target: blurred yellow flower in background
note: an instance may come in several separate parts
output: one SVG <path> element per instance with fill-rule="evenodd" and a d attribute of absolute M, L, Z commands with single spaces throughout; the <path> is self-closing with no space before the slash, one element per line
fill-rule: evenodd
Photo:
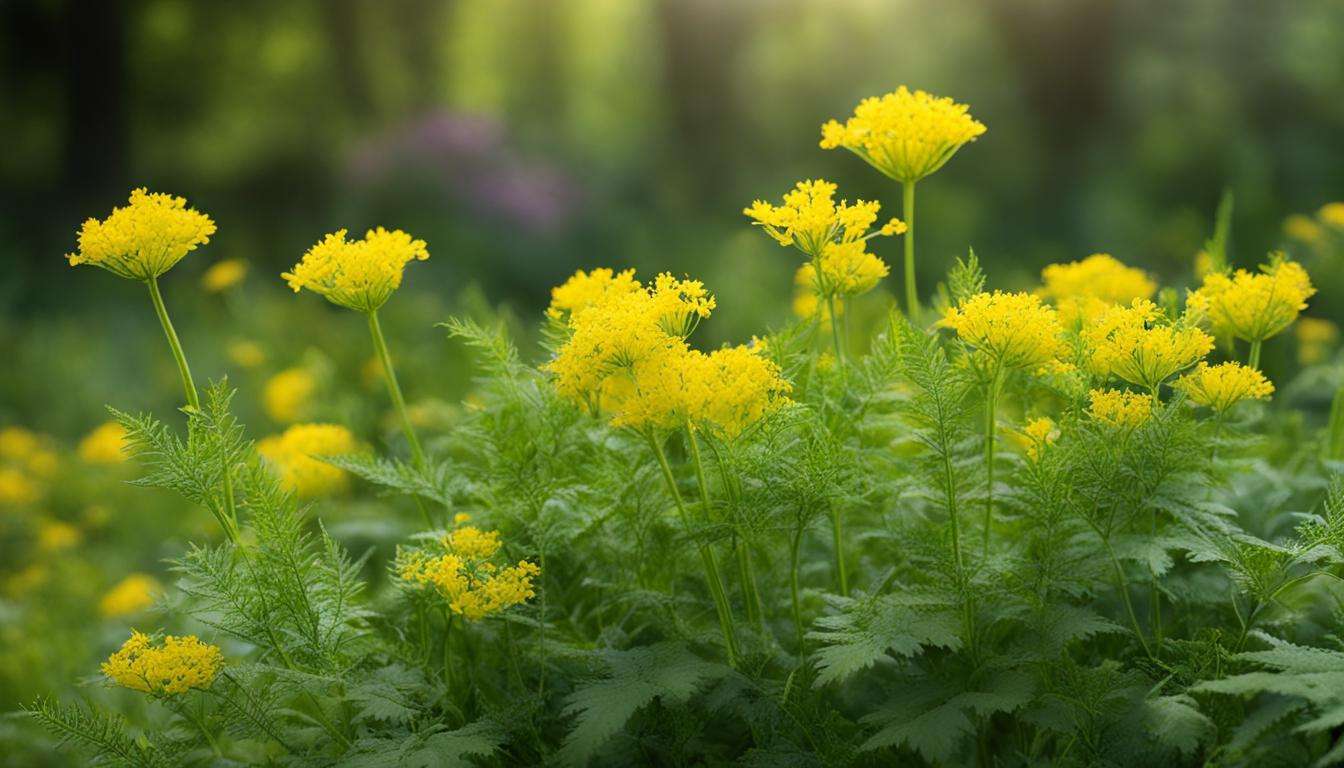
<path fill-rule="evenodd" d="M 266 354 L 261 345 L 253 341 L 245 339 L 234 339 L 227 343 L 226 352 L 231 362 L 245 369 L 257 368 L 266 362 Z"/>
<path fill-rule="evenodd" d="M 1321 225 L 1308 216 L 1294 213 L 1286 218 L 1283 225 L 1284 233 L 1290 238 L 1311 244 L 1319 242 L 1325 234 Z"/>
<path fill-rule="evenodd" d="M 108 464 L 124 462 L 129 458 L 127 454 L 126 430 L 116 421 L 109 421 L 100 425 L 87 434 L 78 445 L 77 452 L 80 458 L 86 462 L 97 464 Z"/>
<path fill-rule="evenodd" d="M 37 435 L 25 428 L 18 426 L 10 426 L 0 429 L 0 459 L 11 460 L 25 460 L 40 447 L 40 440 Z"/>
<path fill-rule="evenodd" d="M 241 283 L 246 277 L 249 270 L 248 263 L 241 259 L 226 259 L 217 262 L 209 267 L 203 274 L 201 278 L 201 287 L 208 292 L 217 293 L 225 291 Z"/>
<path fill-rule="evenodd" d="M 1318 211 L 1317 216 L 1320 221 L 1333 228 L 1338 229 L 1344 229 L 1344 202 L 1332 202 L 1324 205 Z"/>
<path fill-rule="evenodd" d="M 1324 361 L 1338 342 L 1340 333 L 1339 328 L 1333 321 L 1312 317 L 1301 317 L 1295 327 L 1295 333 L 1298 343 L 1298 360 L 1301 365 L 1312 365 Z"/>
<path fill-rule="evenodd" d="M 155 593 L 160 590 L 160 584 L 152 577 L 143 573 L 131 573 L 109 589 L 99 602 L 99 613 L 106 618 L 117 618 L 141 612 L 152 605 Z"/>
<path fill-rule="evenodd" d="M 1022 428 L 1008 433 L 1012 439 L 1022 450 L 1024 455 L 1032 462 L 1039 461 L 1046 447 L 1054 443 L 1060 434 L 1054 421 L 1047 417 L 1038 417 L 1027 422 Z"/>
<path fill-rule="evenodd" d="M 405 265 L 414 260 L 429 259 L 425 241 L 416 239 L 401 230 L 389 231 L 380 227 L 368 231 L 362 240 L 350 241 L 345 238 L 348 230 L 342 229 L 328 235 L 309 250 L 292 270 L 281 275 L 296 293 L 305 288 L 325 297 L 334 304 L 366 313 L 377 311 L 401 284 Z"/>
<path fill-rule="evenodd" d="M 129 279 L 147 281 L 166 273 L 188 253 L 208 241 L 216 226 L 209 216 L 187 207 L 185 198 L 149 192 L 142 187 L 131 192 L 127 207 L 117 208 L 104 220 L 87 219 L 80 230 L 78 253 L 67 254 L 70 265 L 92 264 Z"/>
<path fill-rule="evenodd" d="M 342 493 L 349 488 L 350 480 L 347 472 L 313 457 L 351 454 L 359 449 L 358 441 L 346 427 L 334 424 L 299 424 L 289 427 L 283 434 L 266 437 L 258 443 L 257 450 L 274 470 L 286 488 L 303 499 Z"/>
<path fill-rule="evenodd" d="M 293 367 L 281 371 L 270 378 L 264 385 L 262 399 L 265 412 L 275 422 L 285 424 L 296 422 L 305 417 L 311 410 L 312 398 L 316 391 L 318 384 L 314 375 L 304 368 Z"/>
<path fill-rule="evenodd" d="M 40 498 L 41 492 L 37 485 L 30 480 L 25 473 L 17 469 L 5 467 L 0 467 L 0 504 L 15 506 L 21 506 L 33 503 Z"/>
<path fill-rule="evenodd" d="M 1115 304 L 1127 304 L 1136 299 L 1150 299 L 1157 291 L 1157 284 L 1142 270 L 1127 266 L 1109 254 L 1097 253 L 1080 261 L 1049 265 L 1042 272 L 1042 287 L 1039 292 L 1044 297 L 1053 301 L 1058 309 L 1061 323 L 1066 327 L 1076 329 L 1083 321 L 1093 319 Z"/>
<path fill-rule="evenodd" d="M 37 535 L 37 546 L 40 551 L 47 553 L 55 552 L 73 547 L 79 544 L 83 538 L 80 529 L 69 523 L 59 520 L 45 519 L 39 525 Z"/>

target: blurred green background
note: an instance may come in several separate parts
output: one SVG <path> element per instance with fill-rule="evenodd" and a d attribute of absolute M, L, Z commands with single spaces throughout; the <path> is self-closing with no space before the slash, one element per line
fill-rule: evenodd
<path fill-rule="evenodd" d="M 228 373 L 252 385 L 223 350 L 240 338 L 263 345 L 269 370 L 310 360 L 355 373 L 367 357 L 360 321 L 310 295 L 290 296 L 277 275 L 326 231 L 399 226 L 428 241 L 432 259 L 409 267 L 405 289 L 387 309 L 411 395 L 460 396 L 467 375 L 433 323 L 450 313 L 506 305 L 525 328 L 548 300 L 548 289 L 576 268 L 606 265 L 691 273 L 718 292 L 720 308 L 701 333 L 706 343 L 743 338 L 787 317 L 795 255 L 750 229 L 739 211 L 755 197 L 775 199 L 798 178 L 829 177 L 850 197 L 876 198 L 898 214 L 899 189 L 848 154 L 817 148 L 821 122 L 848 114 L 858 99 L 908 84 L 965 101 L 989 131 L 919 189 L 920 277 L 926 294 L 956 255 L 973 245 L 999 287 L 1028 287 L 1044 264 L 1104 251 L 1184 286 L 1224 187 L 1236 194 L 1232 257 L 1244 267 L 1284 244 L 1283 220 L 1339 197 L 1344 163 L 1344 5 L 1334 0 L 1127 0 L 288 0 L 97 0 L 0 1 L 0 301 L 0 420 L 74 436 L 102 419 L 101 406 L 172 407 L 178 385 L 142 288 L 92 268 L 70 269 L 63 259 L 83 218 L 106 215 L 136 185 L 181 195 L 217 220 L 219 233 L 164 280 L 164 290 L 200 381 Z M 223 296 L 203 293 L 197 280 L 207 266 L 224 258 L 245 258 L 253 268 L 243 288 Z M 1336 269 L 1318 269 L 1315 313 L 1330 316 Z M 874 245 L 893 264 L 901 244 L 894 238 Z"/>

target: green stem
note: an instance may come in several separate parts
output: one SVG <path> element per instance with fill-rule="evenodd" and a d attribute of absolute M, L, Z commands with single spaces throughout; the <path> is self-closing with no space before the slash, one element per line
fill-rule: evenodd
<path fill-rule="evenodd" d="M 841 596 L 848 596 L 848 582 L 843 547 L 842 513 L 833 503 L 831 513 L 832 521 L 834 552 L 839 592 Z"/>
<path fill-rule="evenodd" d="M 739 570 L 739 577 L 742 583 L 743 599 L 746 606 L 748 621 L 759 628 L 764 629 L 764 614 L 747 540 L 739 535 L 734 547 Z"/>
<path fill-rule="evenodd" d="M 994 473 L 996 426 L 996 408 L 1001 386 L 1001 368 L 996 366 L 995 371 L 986 396 L 985 448 L 984 457 L 987 481 L 983 538 L 983 556 L 987 558 L 989 553 L 990 535 L 993 519 Z"/>
<path fill-rule="evenodd" d="M 168 341 L 179 371 L 184 391 L 188 405 L 196 410 L 200 409 L 199 397 L 186 359 L 180 342 L 166 310 L 157 282 L 157 278 L 152 278 L 146 282 L 157 315 Z"/>
<path fill-rule="evenodd" d="M 1155 658 L 1138 621 L 1129 593 L 1128 581 L 1124 573 L 1123 568 L 1116 555 L 1108 537 L 1102 535 L 1097 531 L 1106 549 L 1117 578 L 1117 587 L 1120 593 L 1134 631 L 1141 644 L 1146 655 L 1151 659 Z"/>
<path fill-rule="evenodd" d="M 406 438 L 408 442 L 416 469 L 424 471 L 425 467 L 425 457 L 417 435 L 411 422 L 376 311 L 368 312 L 369 328 L 376 352 L 382 364 L 385 380 L 389 395 L 399 415 Z M 420 496 L 412 496 L 427 528 L 433 528 L 434 524 Z"/>
<path fill-rule="evenodd" d="M 195 714 L 189 714 L 190 710 L 190 706 L 185 704 L 174 708 L 181 716 L 193 723 L 201 733 L 207 742 L 216 758 L 222 758 L 223 754 L 214 736 L 209 730 L 203 716 L 199 716 Z"/>
<path fill-rule="evenodd" d="M 830 316 L 833 341 L 838 366 L 843 370 L 844 364 L 844 354 L 843 350 L 842 333 L 839 316 L 837 314 L 837 308 L 834 293 L 830 293 L 827 298 L 828 305 Z"/>
<path fill-rule="evenodd" d="M 454 616 L 446 607 L 442 609 L 445 622 L 445 628 L 442 655 L 442 665 L 445 684 L 451 694 L 453 682 L 451 641 Z"/>
<path fill-rule="evenodd" d="M 804 639 L 804 626 L 801 613 L 799 590 L 799 554 L 804 527 L 800 524 L 795 531 L 791 542 L 790 559 L 790 584 L 793 620 L 795 624 L 797 645 L 799 654 L 803 653 Z"/>
<path fill-rule="evenodd" d="M 730 665 L 736 667 L 738 662 L 739 653 L 729 607 L 716 560 L 711 549 L 703 543 L 696 542 L 711 594 L 714 601 Z M 694 536 L 690 518 L 663 449 L 650 432 L 646 437 L 660 466 L 665 481 L 673 498 L 688 534 Z"/>
<path fill-rule="evenodd" d="M 911 181 L 903 183 L 903 205 L 902 214 L 908 230 L 904 233 L 904 272 L 906 299 L 908 315 L 913 323 L 920 309 L 916 284 L 915 267 L 915 182 Z"/>
<path fill-rule="evenodd" d="M 1248 367 L 1259 370 L 1260 362 L 1260 357 L 1262 340 L 1252 340 L 1250 344 L 1248 359 Z"/>

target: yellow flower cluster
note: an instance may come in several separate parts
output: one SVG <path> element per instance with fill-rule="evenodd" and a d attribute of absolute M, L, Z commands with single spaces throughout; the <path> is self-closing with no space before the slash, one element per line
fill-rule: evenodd
<path fill-rule="evenodd" d="M 126 430 L 116 421 L 107 421 L 89 432 L 78 444 L 77 452 L 81 459 L 90 464 L 110 464 L 123 462 L 127 460 Z"/>
<path fill-rule="evenodd" d="M 1230 362 L 1212 366 L 1203 363 L 1175 383 L 1174 388 L 1186 394 L 1194 404 L 1208 407 L 1221 415 L 1238 402 L 1248 399 L 1268 399 L 1274 390 L 1273 384 L 1266 379 L 1260 371 L 1234 362 Z"/>
<path fill-rule="evenodd" d="M 1320 221 L 1333 228 L 1338 229 L 1344 229 L 1344 202 L 1333 202 L 1323 205 L 1318 211 L 1317 216 Z"/>
<path fill-rule="evenodd" d="M 843 147 L 855 153 L 885 175 L 903 183 L 915 182 L 937 171 L 966 143 L 972 141 L 985 132 L 985 126 L 971 117 L 966 106 L 945 97 L 937 97 L 921 90 L 911 91 L 902 85 L 897 91 L 878 97 L 865 98 L 856 108 L 853 115 L 843 125 L 834 119 L 823 125 L 820 146 L 824 149 Z"/>
<path fill-rule="evenodd" d="M 611 268 L 597 268 L 588 273 L 580 269 L 564 283 L 552 289 L 552 299 L 546 314 L 557 319 L 565 319 L 580 310 L 602 302 L 614 295 L 630 294 L 640 291 L 642 286 L 635 278 L 635 269 L 628 269 L 616 274 Z"/>
<path fill-rule="evenodd" d="M 124 687 L 158 696 L 175 696 L 193 689 L 208 689 L 223 666 L 223 656 L 219 647 L 201 642 L 196 636 L 166 636 L 160 645 L 144 633 L 133 631 L 130 638 L 101 665 L 102 672 L 115 683 Z"/>
<path fill-rule="evenodd" d="M 1032 462 L 1038 461 L 1048 445 L 1053 444 L 1060 434 L 1054 421 L 1047 417 L 1038 417 L 1026 423 L 1021 429 L 1010 433 L 1011 437 L 1022 449 L 1025 456 Z"/>
<path fill-rule="evenodd" d="M 300 262 L 282 276 L 296 293 L 305 288 L 324 296 L 332 303 L 361 312 L 372 312 L 381 307 L 401 283 L 405 265 L 412 260 L 427 260 L 429 256 L 425 242 L 414 238 L 400 230 L 389 231 L 380 227 L 366 233 L 362 240 L 350 241 L 346 239 L 347 230 L 343 229 L 328 235 L 307 251 Z"/>
<path fill-rule="evenodd" d="M 781 402 L 789 388 L 773 363 L 747 347 L 726 348 L 707 354 L 691 349 L 685 340 L 698 320 L 709 315 L 715 303 L 699 281 L 675 279 L 664 273 L 648 288 L 634 281 L 635 289 L 589 293 L 592 302 L 578 308 L 568 317 L 568 338 L 545 368 L 551 375 L 558 395 L 610 415 L 612 425 L 644 431 L 692 426 L 714 429 L 731 439 Z"/>
<path fill-rule="evenodd" d="M 67 254 L 70 265 L 90 264 L 101 267 L 125 278 L 146 281 L 166 273 L 188 253 L 208 241 L 216 228 L 209 216 L 187 207 L 185 198 L 150 192 L 142 188 L 132 191 L 127 207 L 115 208 L 105 220 L 89 219 L 84 222 L 78 237 L 78 253 Z"/>
<path fill-rule="evenodd" d="M 37 547 L 40 552 L 51 553 L 71 548 L 79 544 L 83 540 L 83 535 L 80 529 L 73 524 L 60 520 L 46 519 L 40 522 L 37 533 Z"/>
<path fill-rule="evenodd" d="M 1110 427 L 1128 431 L 1144 424 L 1152 417 L 1153 399 L 1146 395 L 1118 390 L 1108 390 L 1094 389 L 1089 392 L 1090 405 L 1088 413 L 1095 420 Z"/>
<path fill-rule="evenodd" d="M 289 427 L 282 435 L 266 437 L 258 443 L 257 450 L 277 473 L 283 485 L 302 499 L 342 493 L 348 489 L 350 481 L 347 472 L 313 457 L 350 454 L 359 450 L 358 442 L 347 428 L 334 424 L 300 424 Z"/>
<path fill-rule="evenodd" d="M 0 429 L 0 505 L 24 506 L 37 502 L 42 496 L 47 480 L 57 471 L 59 460 L 56 453 L 48 447 L 48 440 L 23 427 L 11 426 Z"/>
<path fill-rule="evenodd" d="M 993 365 L 1006 369 L 1037 369 L 1058 359 L 1068 349 L 1062 337 L 1063 331 L 1055 309 L 1042 303 L 1040 297 L 1032 294 L 995 291 L 990 293 L 983 292 L 970 297 L 956 307 L 947 310 L 939 325 L 953 329 L 962 341 L 990 358 Z"/>
<path fill-rule="evenodd" d="M 1156 389 L 1171 376 L 1195 364 L 1213 348 L 1213 338 L 1196 327 L 1162 323 L 1163 313 L 1148 299 L 1136 299 L 1128 306 L 1114 306 L 1083 328 L 1080 334 L 1085 350 L 1088 366 L 1094 375 L 1104 378 L 1115 377 L 1150 390 Z"/>
<path fill-rule="evenodd" d="M 319 385 L 313 374 L 303 368 L 295 367 L 283 370 L 267 380 L 263 387 L 262 399 L 265 412 L 275 423 L 286 424 L 296 422 L 308 415 L 313 395 Z"/>
<path fill-rule="evenodd" d="M 1042 287 L 1039 292 L 1044 297 L 1053 301 L 1058 308 L 1062 325 L 1076 329 L 1083 322 L 1097 317 L 1113 304 L 1127 304 L 1136 299 L 1149 299 L 1156 293 L 1157 285 L 1141 270 L 1127 266 L 1110 255 L 1098 253 L 1076 262 L 1049 265 L 1042 272 Z"/>
<path fill-rule="evenodd" d="M 908 229 L 899 219 L 891 219 L 878 230 L 869 232 L 879 216 L 880 203 L 859 200 L 852 204 L 845 201 L 834 203 L 836 185 L 823 180 L 799 181 L 778 207 L 757 199 L 743 212 L 781 245 L 796 247 L 809 257 L 816 292 L 822 297 L 858 295 L 872 289 L 889 271 L 886 263 L 866 249 L 866 241 L 872 237 L 902 234 Z"/>
<path fill-rule="evenodd" d="M 152 576 L 141 573 L 132 573 L 113 586 L 99 601 L 99 613 L 106 618 L 116 618 L 139 613 L 153 604 L 153 595 L 161 589 L 158 583 Z"/>
<path fill-rule="evenodd" d="M 1298 344 L 1298 360 L 1301 365 L 1312 365 L 1324 361 L 1339 339 L 1339 327 L 1331 321 L 1319 318 L 1301 317 L 1295 327 Z"/>
<path fill-rule="evenodd" d="M 241 283 L 245 278 L 248 272 L 248 263 L 241 259 L 227 259 L 215 263 L 204 272 L 201 279 L 202 288 L 208 292 L 215 293 L 223 292 Z"/>
<path fill-rule="evenodd" d="M 1205 276 L 1202 286 L 1187 297 L 1190 311 L 1208 318 L 1215 333 L 1253 342 L 1268 339 L 1291 325 L 1307 305 L 1306 300 L 1316 292 L 1308 275 L 1300 264 L 1284 259 L 1281 254 L 1275 254 L 1267 265 L 1262 265 L 1260 274 L 1240 269 L 1233 274 L 1213 273 Z"/>
<path fill-rule="evenodd" d="M 473 621 L 501 612 L 534 596 L 533 581 L 541 572 L 536 564 L 523 560 L 512 566 L 500 567 L 489 561 L 502 547 L 497 532 L 481 530 L 473 526 L 461 526 L 441 539 L 442 553 L 432 554 L 419 550 L 399 551 L 396 568 L 400 578 L 409 584 L 430 587 L 447 600 L 451 611 Z"/>
<path fill-rule="evenodd" d="M 266 359 L 266 352 L 257 342 L 245 339 L 233 339 L 227 343 L 226 352 L 231 362 L 245 369 L 255 368 L 263 364 Z"/>

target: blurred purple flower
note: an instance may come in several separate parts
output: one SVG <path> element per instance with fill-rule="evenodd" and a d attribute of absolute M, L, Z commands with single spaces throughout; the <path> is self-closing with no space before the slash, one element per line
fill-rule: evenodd
<path fill-rule="evenodd" d="M 556 166 L 522 156 L 509 142 L 503 126 L 492 118 L 436 110 L 360 143 L 348 158 L 347 173 L 354 185 L 375 186 L 400 173 L 410 172 L 414 177 L 442 187 L 446 193 L 479 214 L 500 218 L 508 224 L 539 233 L 555 232 L 569 222 L 580 208 L 582 194 L 577 183 Z"/>

